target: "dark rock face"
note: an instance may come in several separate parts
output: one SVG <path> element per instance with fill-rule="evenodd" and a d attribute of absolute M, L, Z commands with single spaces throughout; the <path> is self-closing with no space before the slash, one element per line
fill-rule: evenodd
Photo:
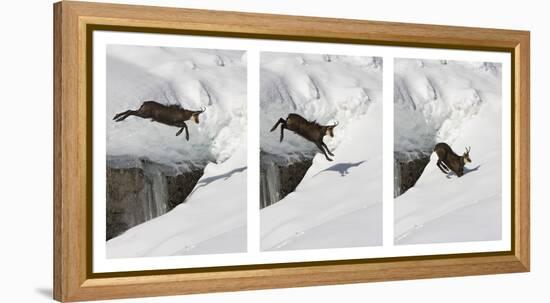
<path fill-rule="evenodd" d="M 415 185 L 416 181 L 419 179 L 430 160 L 430 155 L 423 154 L 419 154 L 414 157 L 410 158 L 403 158 L 396 155 L 394 162 L 394 198 L 402 194 Z"/>
<path fill-rule="evenodd" d="M 174 175 L 164 172 L 152 163 L 139 167 L 107 167 L 106 186 L 106 203 L 107 207 L 106 230 L 106 236 L 108 240 L 121 234 L 130 228 L 164 214 L 183 202 L 193 189 L 203 173 L 203 169 L 197 169 Z"/>
<path fill-rule="evenodd" d="M 178 205 L 184 202 L 184 201 L 194 188 L 196 184 L 203 174 L 203 169 L 191 171 L 183 174 L 172 176 L 166 176 L 168 197 L 167 198 L 167 205 L 168 211 L 174 208 Z"/>
<path fill-rule="evenodd" d="M 285 161 L 273 155 L 261 152 L 260 157 L 260 208 L 263 208 L 275 203 L 282 199 L 287 195 L 295 190 L 312 164 L 312 158 L 301 158 L 291 162 Z"/>
<path fill-rule="evenodd" d="M 107 240 L 112 238 L 120 234 L 124 231 L 136 225 L 140 222 L 144 222 L 146 218 L 144 207 L 134 207 L 137 201 L 145 201 L 146 197 L 143 189 L 145 184 L 145 178 L 142 170 L 137 168 L 129 169 L 111 169 L 107 168 L 107 176 L 106 189 L 107 193 L 106 232 Z"/>
<path fill-rule="evenodd" d="M 280 173 L 281 185 L 280 191 L 281 199 L 290 193 L 294 191 L 303 178 L 307 171 L 312 165 L 312 159 L 307 159 L 301 161 L 290 164 L 286 166 L 280 166 L 279 169 Z"/>

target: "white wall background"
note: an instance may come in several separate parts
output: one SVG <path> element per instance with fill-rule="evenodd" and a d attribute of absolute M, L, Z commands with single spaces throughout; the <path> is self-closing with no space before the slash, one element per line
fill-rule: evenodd
<path fill-rule="evenodd" d="M 224 1 L 220 0 L 156 1 L 108 1 L 131 3 L 225 10 L 410 22 L 530 30 L 532 34 L 531 72 L 532 104 L 532 273 L 347 285 L 156 298 L 124 301 L 131 302 L 302 302 L 310 301 L 321 302 L 392 302 L 396 301 L 429 302 L 548 302 L 547 282 L 550 277 L 550 246 L 546 232 L 550 231 L 550 221 L 546 217 L 550 212 L 549 199 L 550 193 L 544 192 L 546 181 L 544 171 L 548 166 L 543 157 L 549 150 L 547 136 L 550 93 L 547 88 L 550 77 L 550 23 L 544 1 L 491 1 L 465 0 L 446 3 L 437 0 L 395 1 L 370 1 L 270 0 L 264 1 L 242 0 Z M 51 302 L 52 269 L 52 0 L 46 0 L 4 2 L 0 11 L 0 118 L 0 198 L 3 207 L 0 216 L 0 275 L 2 282 L 0 297 L 2 302 Z"/>

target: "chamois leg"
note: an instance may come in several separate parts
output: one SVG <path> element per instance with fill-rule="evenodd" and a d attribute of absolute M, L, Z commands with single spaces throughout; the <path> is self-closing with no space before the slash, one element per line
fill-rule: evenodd
<path fill-rule="evenodd" d="M 324 142 L 322 142 L 322 146 L 324 147 L 326 151 L 330 156 L 334 156 L 333 152 L 332 154 L 331 152 L 327 146 Z"/>
<path fill-rule="evenodd" d="M 126 112 L 122 112 L 124 113 L 119 113 L 114 116 L 113 119 L 113 120 L 117 120 L 120 116 L 124 115 Z"/>
<path fill-rule="evenodd" d="M 284 137 L 284 134 L 285 124 L 282 124 L 280 128 L 280 142 L 282 142 Z"/>
<path fill-rule="evenodd" d="M 333 161 L 327 154 L 322 145 L 322 143 L 316 143 L 316 145 L 322 152 L 325 156 L 328 161 Z"/>
<path fill-rule="evenodd" d="M 176 133 L 176 136 L 179 136 L 183 131 L 184 129 L 186 133 L 186 140 L 189 141 L 189 134 L 187 125 L 184 122 L 183 125 L 181 129 Z"/>
<path fill-rule="evenodd" d="M 437 165 L 444 174 L 448 174 L 449 173 L 449 169 L 445 166 L 441 160 L 438 160 L 437 163 Z"/>
<path fill-rule="evenodd" d="M 113 119 L 114 120 L 117 122 L 123 121 L 125 119 L 129 116 L 131 115 L 135 115 L 137 112 L 138 111 L 128 110 L 127 111 L 116 114 Z"/>
<path fill-rule="evenodd" d="M 449 174 L 450 172 L 450 170 L 442 163 L 441 162 L 439 166 L 443 173 L 444 172 L 445 174 Z"/>
<path fill-rule="evenodd" d="M 271 129 L 270 132 L 274 131 L 278 126 L 278 125 L 282 123 L 284 126 L 286 123 L 286 121 L 284 119 L 280 118 Z"/>
<path fill-rule="evenodd" d="M 445 162 L 441 161 L 441 165 L 446 171 L 450 172 L 451 170 L 447 165 Z"/>
<path fill-rule="evenodd" d="M 284 137 L 284 129 L 286 126 L 286 120 L 280 118 L 271 129 L 270 132 L 274 131 L 279 125 L 280 124 L 281 124 L 280 137 L 280 142 L 282 142 Z"/>

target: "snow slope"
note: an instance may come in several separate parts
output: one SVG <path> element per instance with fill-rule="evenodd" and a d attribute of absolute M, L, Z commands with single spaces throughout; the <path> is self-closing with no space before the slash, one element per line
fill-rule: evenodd
<path fill-rule="evenodd" d="M 382 241 L 382 144 L 381 140 L 382 104 L 382 68 L 379 58 L 313 55 L 262 53 L 261 94 L 261 149 L 283 156 L 294 153 L 316 152 L 312 144 L 287 131 L 283 143 L 278 142 L 279 132 L 268 132 L 275 121 L 291 112 L 297 112 L 310 119 L 316 118 L 321 124 L 336 119 L 341 123 L 335 128 L 335 138 L 325 137 L 325 142 L 334 153 L 333 162 L 328 162 L 322 154 L 317 153 L 310 168 L 296 190 L 278 202 L 261 210 L 261 250 L 282 250 L 380 245 Z"/>
<path fill-rule="evenodd" d="M 205 167 L 203 175 L 186 201 L 167 213 L 133 228 L 107 242 L 107 256 L 110 258 L 241 252 L 246 250 L 246 59 L 244 51 L 226 51 L 199 49 L 109 45 L 107 51 L 107 159 L 147 159 L 177 171 L 184 171 L 193 166 Z M 190 140 L 186 141 L 184 136 L 174 136 L 179 129 L 131 116 L 119 124 L 109 119 L 117 113 L 130 109 L 137 109 L 145 100 L 153 100 L 165 104 L 181 104 L 183 108 L 197 109 L 203 106 L 207 109 L 201 116 L 201 124 L 189 123 Z"/>
<path fill-rule="evenodd" d="M 130 229 L 121 235 L 107 242 L 107 258 L 113 258 L 182 255 L 189 254 L 223 253 L 242 252 L 246 251 L 246 152 L 244 145 L 231 158 L 220 164 L 210 163 L 206 167 L 203 175 L 186 201 L 167 213 Z"/>
<path fill-rule="evenodd" d="M 501 202 L 502 198 L 501 113 L 501 69 L 500 64 L 426 60 L 395 59 L 395 148 L 397 152 L 413 152 L 419 149 L 432 151 L 435 142 L 448 142 L 456 153 L 462 154 L 466 146 L 472 146 L 470 156 L 473 162 L 467 165 L 465 170 L 466 174 L 460 178 L 453 174 L 447 176 L 440 171 L 435 164 L 437 157 L 433 152 L 430 161 L 416 185 L 394 200 L 395 243 L 402 244 L 449 242 L 487 240 L 499 240 L 501 236 Z"/>

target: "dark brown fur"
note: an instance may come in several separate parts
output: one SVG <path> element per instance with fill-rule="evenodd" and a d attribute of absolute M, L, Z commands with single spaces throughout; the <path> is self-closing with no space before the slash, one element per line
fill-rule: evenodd
<path fill-rule="evenodd" d="M 167 125 L 181 128 L 176 134 L 176 136 L 180 135 L 185 129 L 186 135 L 186 140 L 189 140 L 189 134 L 187 125 L 185 121 L 192 119 L 195 123 L 199 124 L 199 115 L 206 110 L 202 109 L 198 111 L 193 111 L 184 109 L 176 105 L 167 106 L 154 101 L 145 101 L 138 110 L 128 110 L 115 115 L 113 119 L 117 122 L 121 122 L 131 115 L 146 119 L 148 118 L 154 121 Z"/>
<path fill-rule="evenodd" d="M 332 161 L 332 159 L 327 155 L 334 156 L 323 141 L 323 137 L 328 134 L 332 137 L 334 137 L 333 129 L 337 124 L 325 126 L 319 124 L 315 121 L 309 121 L 297 114 L 292 113 L 287 116 L 286 120 L 281 118 L 277 122 L 270 131 L 274 131 L 281 123 L 280 142 L 282 142 L 284 135 L 284 128 L 292 131 L 309 141 L 313 142 L 323 153 L 328 161 Z"/>
<path fill-rule="evenodd" d="M 448 174 L 450 170 L 454 172 L 460 178 L 464 173 L 464 168 L 465 164 L 471 162 L 469 155 L 471 149 L 467 148 L 465 152 L 462 156 L 458 156 L 451 148 L 448 144 L 444 143 L 437 143 L 434 149 L 438 157 L 437 165 L 443 173 Z"/>

